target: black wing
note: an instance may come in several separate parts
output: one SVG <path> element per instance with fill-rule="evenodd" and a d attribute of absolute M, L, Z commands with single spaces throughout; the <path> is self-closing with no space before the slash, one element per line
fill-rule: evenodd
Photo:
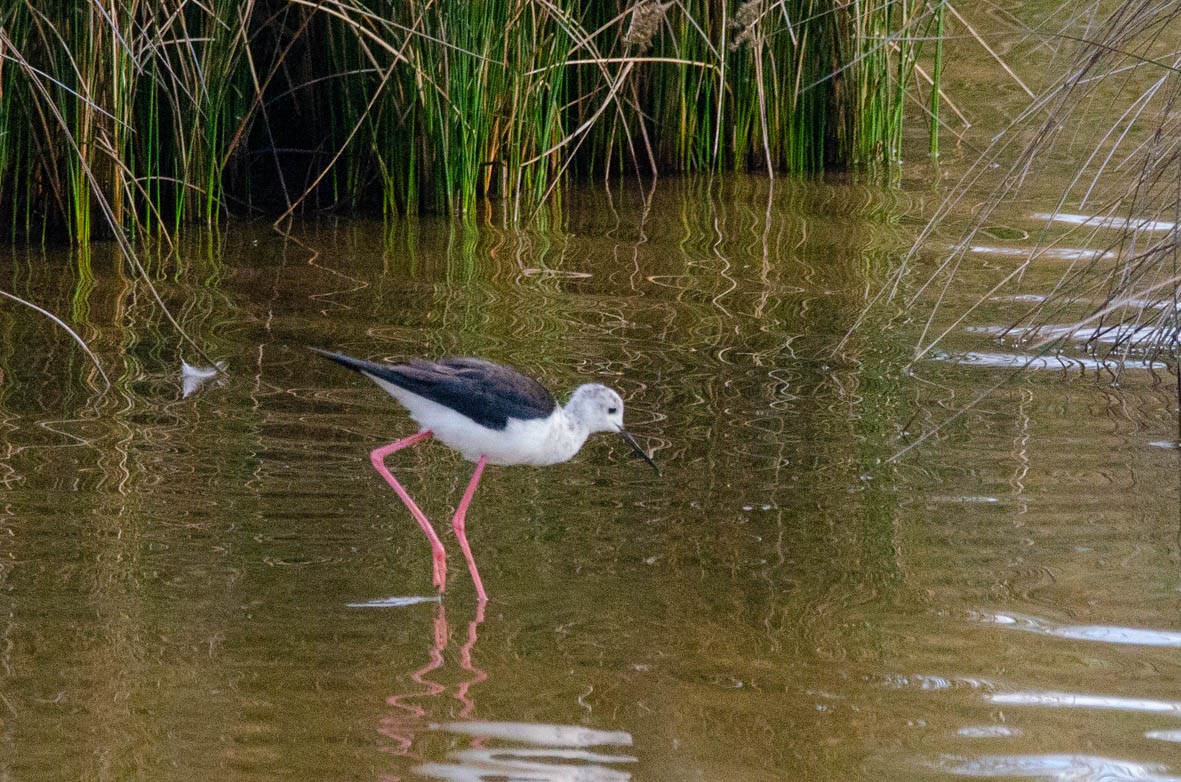
<path fill-rule="evenodd" d="M 525 420 L 545 418 L 556 409 L 557 403 L 552 394 L 537 381 L 509 367 L 478 358 L 466 357 L 445 358 L 436 362 L 414 359 L 405 364 L 391 365 L 367 361 L 313 348 L 315 352 L 363 374 L 385 381 L 456 411 L 485 427 L 497 430 L 504 429 L 510 418 Z"/>

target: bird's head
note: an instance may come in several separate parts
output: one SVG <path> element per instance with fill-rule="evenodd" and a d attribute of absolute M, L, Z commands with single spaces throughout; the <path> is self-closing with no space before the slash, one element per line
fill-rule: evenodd
<path fill-rule="evenodd" d="M 609 387 L 599 384 L 584 384 L 575 390 L 565 408 L 565 412 L 589 432 L 611 432 L 619 434 L 631 445 L 634 451 L 660 474 L 660 469 L 625 428 L 623 419 L 624 403 L 619 394 Z"/>

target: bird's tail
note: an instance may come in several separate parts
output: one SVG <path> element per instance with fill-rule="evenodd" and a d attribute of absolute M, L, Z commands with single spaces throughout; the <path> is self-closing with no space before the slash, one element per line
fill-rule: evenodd
<path fill-rule="evenodd" d="M 329 351 L 313 347 L 308 347 L 311 351 L 360 373 L 382 376 L 385 365 L 370 361 L 355 358 L 341 353 Z"/>

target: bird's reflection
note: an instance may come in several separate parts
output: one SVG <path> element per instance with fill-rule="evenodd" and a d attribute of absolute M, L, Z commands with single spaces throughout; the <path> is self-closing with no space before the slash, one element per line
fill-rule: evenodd
<path fill-rule="evenodd" d="M 447 692 L 446 686 L 427 677 L 444 667 L 445 661 L 444 653 L 449 643 L 450 633 L 444 605 L 440 602 L 437 606 L 433 626 L 433 639 L 427 663 L 409 674 L 408 678 L 418 686 L 414 691 L 389 696 L 386 704 L 393 710 L 382 719 L 379 732 L 395 742 L 387 751 L 400 755 L 410 755 L 417 734 L 433 727 L 426 707 L 419 701 L 437 698 Z M 452 697 L 461 704 L 457 717 L 468 720 L 474 713 L 475 705 L 470 689 L 487 679 L 487 672 L 474 666 L 472 653 L 478 638 L 478 628 L 485 620 L 485 604 L 479 603 L 473 620 L 468 623 L 467 636 L 459 651 L 459 668 L 468 675 L 453 689 Z"/>
<path fill-rule="evenodd" d="M 406 675 L 413 689 L 387 697 L 388 710 L 379 723 L 379 732 L 390 742 L 383 751 L 415 762 L 411 772 L 420 777 L 449 780 L 524 779 L 540 782 L 577 779 L 595 782 L 626 782 L 632 775 L 615 766 L 637 762 L 636 757 L 592 751 L 592 747 L 632 745 L 632 736 L 626 731 L 606 731 L 575 725 L 476 720 L 475 687 L 488 680 L 488 673 L 473 662 L 479 628 L 484 623 L 484 603 L 479 603 L 458 653 L 458 666 L 463 675 L 458 683 L 450 686 L 438 682 L 445 672 L 450 634 L 445 608 L 440 602 L 435 609 L 430 650 L 425 664 Z M 446 734 L 452 738 L 442 743 L 426 741 L 426 736 Z M 454 714 L 442 721 L 432 718 L 433 711 Z M 401 775 L 385 775 L 382 782 L 401 782 Z M 448 709 L 443 698 L 458 703 L 458 710 Z M 456 747 L 456 738 L 463 739 L 465 746 Z"/>

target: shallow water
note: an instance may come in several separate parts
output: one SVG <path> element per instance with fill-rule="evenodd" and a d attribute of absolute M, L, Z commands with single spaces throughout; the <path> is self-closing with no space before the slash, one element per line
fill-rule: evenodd
<path fill-rule="evenodd" d="M 185 327 L 228 374 L 184 381 L 180 361 L 206 366 L 161 317 L 148 292 L 103 245 L 84 258 L 6 251 L 0 260 L 2 286 L 65 317 L 97 351 L 115 383 L 108 393 L 84 354 L 51 322 L 5 303 L 0 315 L 0 779 L 482 779 L 705 780 L 994 778 L 1177 779 L 1180 736 L 1177 395 L 1166 373 L 1132 365 L 1117 376 L 1081 352 L 1066 364 L 1042 358 L 986 396 L 1022 362 L 1020 347 L 987 333 L 1025 302 L 998 299 L 904 375 L 917 329 L 868 321 L 836 356 L 832 350 L 909 244 L 929 205 L 923 187 L 899 191 L 738 178 L 721 183 L 663 182 L 655 192 L 575 193 L 551 227 L 524 233 L 421 219 L 386 230 L 359 222 L 300 230 L 293 239 L 241 225 L 153 255 L 154 282 Z M 446 597 L 433 600 L 429 549 L 418 527 L 368 463 L 368 450 L 414 429 L 380 389 L 305 350 L 310 345 L 376 358 L 470 353 L 516 364 L 560 392 L 588 380 L 613 384 L 628 402 L 628 426 L 665 470 L 659 478 L 614 438 L 595 437 L 572 462 L 548 468 L 489 468 L 469 515 L 469 535 L 492 601 L 481 612 L 454 544 Z M 397 455 L 394 469 L 442 530 L 470 474 L 470 464 L 429 443 Z M 1006 256 L 984 253 L 964 277 L 986 285 Z M 977 408 L 915 443 L 978 396 Z"/>

